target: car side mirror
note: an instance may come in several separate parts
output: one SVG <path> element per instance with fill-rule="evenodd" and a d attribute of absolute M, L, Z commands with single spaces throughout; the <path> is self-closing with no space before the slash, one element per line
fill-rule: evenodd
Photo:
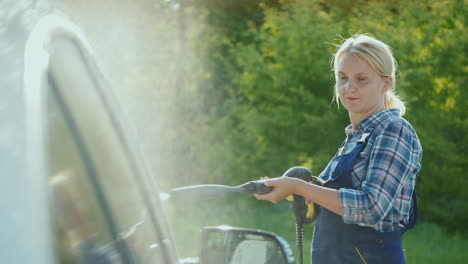
<path fill-rule="evenodd" d="M 293 264 L 295 260 L 291 249 L 288 243 L 281 237 L 273 233 L 259 230 L 242 228 L 236 228 L 228 226 L 220 226 L 216 227 L 204 227 L 201 234 L 201 246 L 200 263 L 207 264 L 249 264 L 253 263 L 264 264 Z"/>

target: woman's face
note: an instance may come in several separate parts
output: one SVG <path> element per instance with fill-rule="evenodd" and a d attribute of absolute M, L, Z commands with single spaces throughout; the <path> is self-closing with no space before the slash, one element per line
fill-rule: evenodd
<path fill-rule="evenodd" d="M 360 121 L 377 112 L 385 109 L 384 102 L 384 95 L 390 86 L 391 84 L 391 77 L 382 77 L 367 63 L 356 55 L 345 53 L 338 64 L 338 73 L 336 82 L 340 100 L 342 104 L 348 111 L 351 117 L 356 116 Z"/>

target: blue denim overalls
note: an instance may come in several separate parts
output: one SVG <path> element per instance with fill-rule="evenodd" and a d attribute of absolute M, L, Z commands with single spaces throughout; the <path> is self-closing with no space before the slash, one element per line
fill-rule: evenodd
<path fill-rule="evenodd" d="M 312 264 L 357 264 L 361 263 L 368 264 L 398 264 L 405 263 L 402 247 L 402 236 L 405 230 L 390 232 L 380 232 L 370 227 L 365 227 L 354 224 L 344 224 L 342 217 L 322 207 L 316 222 L 314 230 L 312 249 Z M 334 189 L 345 188 L 352 189 L 352 177 L 351 173 L 358 156 L 364 149 L 371 134 L 366 132 L 352 151 L 346 154 L 336 156 L 334 159 L 338 162 L 330 180 L 324 183 L 323 186 Z M 410 222 L 406 229 L 413 227 L 417 219 L 417 208 L 416 195 L 414 191 L 412 198 L 413 198 L 413 205 L 410 214 Z"/>

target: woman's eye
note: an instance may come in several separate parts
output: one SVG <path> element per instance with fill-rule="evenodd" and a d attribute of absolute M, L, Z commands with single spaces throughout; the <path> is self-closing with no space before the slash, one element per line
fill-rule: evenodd
<path fill-rule="evenodd" d="M 348 79 L 344 76 L 339 77 L 340 80 L 344 80 Z"/>

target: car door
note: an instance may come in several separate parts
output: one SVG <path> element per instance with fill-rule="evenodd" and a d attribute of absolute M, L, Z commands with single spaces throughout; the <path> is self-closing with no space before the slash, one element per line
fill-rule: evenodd
<path fill-rule="evenodd" d="M 35 230 L 41 229 L 44 257 L 38 263 L 50 263 L 49 259 L 56 263 L 118 264 L 163 263 L 227 263 L 231 264 L 266 263 L 290 264 L 295 261 L 288 244 L 275 234 L 263 231 L 226 227 L 207 227 L 202 231 L 200 257 L 179 259 L 169 224 L 161 204 L 160 194 L 136 149 L 120 110 L 113 97 L 109 86 L 98 69 L 88 44 L 75 26 L 59 16 L 49 16 L 42 19 L 33 31 L 26 45 L 25 76 L 28 134 L 29 177 L 38 185 L 33 196 L 39 199 L 34 215 L 40 216 L 40 222 L 34 224 Z"/>
<path fill-rule="evenodd" d="M 109 88 L 97 67 L 86 41 L 77 28 L 64 19 L 57 16 L 49 16 L 39 22 L 28 41 L 26 52 L 26 66 L 25 75 L 30 135 L 29 146 L 31 174 L 43 175 L 48 196 L 49 221 L 55 262 L 60 263 L 177 263 L 176 252 L 168 222 L 159 202 L 157 188 L 148 175 L 127 131 L 121 115 Z"/>

